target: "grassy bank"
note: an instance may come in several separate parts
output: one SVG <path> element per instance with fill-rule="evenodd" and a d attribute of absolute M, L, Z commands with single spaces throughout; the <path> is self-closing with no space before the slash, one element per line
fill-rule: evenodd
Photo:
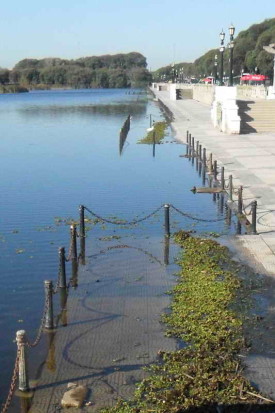
<path fill-rule="evenodd" d="M 161 361 L 157 364 L 149 368 L 149 376 L 139 385 L 131 402 L 120 402 L 115 408 L 103 410 L 106 413 L 144 413 L 150 412 L 167 413 L 192 412 L 244 412 L 253 411 L 260 399 L 254 395 L 255 391 L 243 375 L 242 357 L 247 350 L 243 330 L 243 321 L 248 322 L 248 311 L 247 300 L 251 292 L 247 290 L 244 279 L 240 278 L 238 273 L 239 268 L 230 258 L 228 250 L 211 239 L 193 238 L 187 233 L 181 231 L 175 235 L 175 239 L 183 249 L 178 262 L 180 269 L 177 284 L 172 292 L 171 313 L 163 317 L 168 326 L 168 334 L 183 340 L 186 344 L 186 348 L 173 352 L 159 354 Z"/>
<path fill-rule="evenodd" d="M 26 87 L 21 86 L 17 85 L 0 85 L 0 92 L 1 94 L 10 93 L 25 93 L 29 91 Z"/>

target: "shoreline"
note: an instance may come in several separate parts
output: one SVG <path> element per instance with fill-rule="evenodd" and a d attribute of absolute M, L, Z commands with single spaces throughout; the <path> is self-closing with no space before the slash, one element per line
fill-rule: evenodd
<path fill-rule="evenodd" d="M 275 399 L 275 378 L 273 373 L 275 365 L 274 358 L 275 330 L 274 332 L 275 318 L 273 308 L 275 308 L 275 233 L 275 190 L 272 186 L 271 176 L 275 176 L 275 158 L 272 154 L 273 146 L 275 154 L 275 141 L 273 133 L 242 135 L 227 135 L 219 131 L 212 126 L 210 118 L 210 106 L 191 100 L 170 101 L 167 92 L 157 92 L 151 89 L 154 94 L 173 114 L 174 119 L 171 125 L 178 141 L 185 143 L 187 129 L 206 149 L 208 154 L 213 153 L 213 159 L 217 159 L 219 165 L 225 168 L 227 178 L 230 172 L 233 176 L 235 186 L 243 185 L 244 191 L 244 201 L 245 205 L 249 204 L 253 199 L 257 199 L 258 205 L 257 227 L 258 235 L 237 235 L 219 239 L 220 244 L 227 246 L 236 261 L 249 267 L 262 279 L 263 283 L 255 295 L 257 308 L 253 309 L 259 322 L 253 331 L 249 331 L 249 340 L 251 340 L 251 349 L 245 360 L 246 367 L 245 376 L 256 385 L 260 392 L 266 394 Z"/>

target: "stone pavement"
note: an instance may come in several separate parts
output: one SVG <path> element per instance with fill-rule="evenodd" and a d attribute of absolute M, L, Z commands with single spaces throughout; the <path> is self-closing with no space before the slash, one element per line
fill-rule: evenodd
<path fill-rule="evenodd" d="M 232 174 L 234 187 L 243 186 L 244 205 L 248 205 L 253 200 L 257 200 L 258 205 L 257 224 L 258 235 L 241 235 L 233 237 L 227 244 L 235 252 L 235 257 L 247 263 L 257 272 L 265 275 L 258 299 L 263 314 L 262 321 L 252 334 L 252 349 L 246 360 L 248 377 L 258 386 L 259 390 L 267 394 L 275 400 L 275 254 L 275 133 L 228 135 L 223 133 L 213 127 L 210 115 L 210 106 L 203 104 L 191 99 L 171 101 L 167 91 L 158 92 L 154 88 L 153 93 L 174 113 L 174 120 L 172 126 L 176 134 L 176 139 L 186 142 L 186 130 L 207 149 L 207 154 L 213 153 L 213 160 L 218 160 L 218 165 L 225 167 L 225 178 Z"/>

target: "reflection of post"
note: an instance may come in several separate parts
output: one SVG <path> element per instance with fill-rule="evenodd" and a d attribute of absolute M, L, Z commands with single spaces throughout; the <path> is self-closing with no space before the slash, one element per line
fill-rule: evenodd
<path fill-rule="evenodd" d="M 202 175 L 202 182 L 203 186 L 205 186 L 206 178 L 206 168 L 207 167 L 203 166 Z"/>
<path fill-rule="evenodd" d="M 78 284 L 78 265 L 77 260 L 72 259 L 72 274 L 70 282 L 70 284 L 73 288 L 77 288 Z"/>
<path fill-rule="evenodd" d="M 226 222 L 228 226 L 231 226 L 232 216 L 232 211 L 229 205 L 227 208 Z"/>
<path fill-rule="evenodd" d="M 220 196 L 220 205 L 219 203 L 220 209 L 220 213 L 223 213 L 224 209 L 224 194 L 221 193 Z"/>
<path fill-rule="evenodd" d="M 169 264 L 169 258 L 170 242 L 170 238 L 166 236 L 164 238 L 164 264 L 167 265 Z"/>
<path fill-rule="evenodd" d="M 85 252 L 86 254 L 85 247 L 85 237 L 81 237 L 80 240 L 80 258 L 79 256 L 80 262 L 83 266 L 84 265 L 86 264 L 86 260 L 85 257 L 86 259 Z"/>
<path fill-rule="evenodd" d="M 61 315 L 60 319 L 63 327 L 67 326 L 67 305 L 66 307 L 67 301 L 67 296 L 68 298 L 67 289 L 65 288 L 61 288 L 59 289 L 60 295 L 60 299 Z"/>
<path fill-rule="evenodd" d="M 56 333 L 50 332 L 48 332 L 48 353 L 46 361 L 46 365 L 49 371 L 54 372 L 56 371 L 55 349 L 54 338 Z"/>
<path fill-rule="evenodd" d="M 155 136 L 155 129 L 153 132 L 153 157 L 155 157 L 155 149 L 156 145 Z"/>
<path fill-rule="evenodd" d="M 237 235 L 241 235 L 241 230 L 242 226 L 241 228 L 241 223 L 238 219 L 237 223 L 237 227 L 236 232 Z"/>
<path fill-rule="evenodd" d="M 31 403 L 31 398 L 29 397 L 20 397 L 20 413 L 28 413 L 30 411 Z"/>

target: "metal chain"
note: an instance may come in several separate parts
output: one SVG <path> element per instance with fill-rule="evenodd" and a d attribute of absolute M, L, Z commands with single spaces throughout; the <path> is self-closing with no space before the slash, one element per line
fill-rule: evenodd
<path fill-rule="evenodd" d="M 38 331 L 37 336 L 34 342 L 33 343 L 29 343 L 28 338 L 26 342 L 27 347 L 32 348 L 36 346 L 37 346 L 41 339 L 44 326 L 45 326 L 46 319 L 46 315 L 49 307 L 49 296 L 47 295 L 46 294 L 44 308 L 41 320 L 40 326 Z"/>
<path fill-rule="evenodd" d="M 144 221 L 149 218 L 156 214 L 158 211 L 162 209 L 163 205 L 160 206 L 160 207 L 155 210 L 151 213 L 144 217 L 143 218 L 131 221 L 115 221 L 108 219 L 102 217 L 98 215 L 86 207 L 84 207 L 88 212 L 101 221 L 112 224 L 119 225 L 134 225 L 143 221 Z"/>
<path fill-rule="evenodd" d="M 224 221 L 224 218 L 218 219 L 205 219 L 196 217 L 190 214 L 184 212 L 175 207 L 176 206 L 170 205 L 171 209 L 172 208 L 181 215 L 193 220 L 203 222 L 215 222 Z"/>
<path fill-rule="evenodd" d="M 18 348 L 13 372 L 10 387 L 9 392 L 5 403 L 2 408 L 1 413 L 6 413 L 10 405 L 13 395 L 15 391 L 15 387 L 18 375 L 19 369 L 19 361 L 21 352 L 21 348 Z"/>

